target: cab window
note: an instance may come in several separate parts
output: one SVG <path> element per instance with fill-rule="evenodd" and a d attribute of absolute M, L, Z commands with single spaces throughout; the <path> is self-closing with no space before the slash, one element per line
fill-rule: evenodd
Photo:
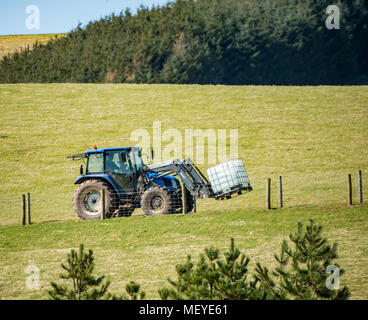
<path fill-rule="evenodd" d="M 107 151 L 106 154 L 105 161 L 105 165 L 106 171 L 113 173 L 120 173 L 128 175 L 130 174 L 130 167 L 124 152 L 118 151 Z"/>
<path fill-rule="evenodd" d="M 90 154 L 88 157 L 87 173 L 101 173 L 104 171 L 103 168 L 103 155 L 102 153 L 98 153 L 96 154 Z"/>
<path fill-rule="evenodd" d="M 106 152 L 105 165 L 106 171 L 113 172 L 113 173 L 122 171 L 121 170 L 120 168 L 121 166 L 121 162 L 119 158 L 119 153 L 117 152 Z"/>
<path fill-rule="evenodd" d="M 144 166 L 143 162 L 141 158 L 138 153 L 139 153 L 139 150 L 133 149 L 129 152 L 130 157 L 132 161 L 132 165 L 134 166 L 135 164 L 138 173 L 140 172 L 140 168 Z"/>

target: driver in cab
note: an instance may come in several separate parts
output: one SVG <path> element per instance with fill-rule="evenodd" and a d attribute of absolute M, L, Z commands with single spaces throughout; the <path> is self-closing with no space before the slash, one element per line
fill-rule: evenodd
<path fill-rule="evenodd" d="M 111 172 L 114 173 L 122 173 L 129 174 L 129 166 L 125 163 L 122 162 L 119 154 L 109 153 L 107 153 L 106 162 L 106 170 Z M 114 161 L 114 156 L 115 154 L 117 159 L 115 160 Z"/>

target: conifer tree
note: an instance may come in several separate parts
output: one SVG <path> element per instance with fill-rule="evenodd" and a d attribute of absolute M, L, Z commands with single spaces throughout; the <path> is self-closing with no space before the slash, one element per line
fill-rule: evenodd
<path fill-rule="evenodd" d="M 88 253 L 85 253 L 83 244 L 81 244 L 78 252 L 72 248 L 71 252 L 67 255 L 67 264 L 61 264 L 62 267 L 67 273 L 60 274 L 60 278 L 71 283 L 68 285 L 51 282 L 53 289 L 48 291 L 51 298 L 55 300 L 95 300 L 105 298 L 109 298 L 110 296 L 107 291 L 110 284 L 108 280 L 104 281 L 105 276 L 95 277 L 93 273 L 95 267 L 94 262 L 93 251 L 89 249 Z"/>
<path fill-rule="evenodd" d="M 205 249 L 205 254 L 200 255 L 199 260 L 196 264 L 192 262 L 191 256 L 187 256 L 187 263 L 176 265 L 177 280 L 167 279 L 171 287 L 166 287 L 159 290 L 160 297 L 165 300 L 167 299 L 180 300 L 186 299 L 195 300 L 208 299 L 231 300 L 258 299 L 264 296 L 262 290 L 256 287 L 257 281 L 248 281 L 248 268 L 249 258 L 242 254 L 239 249 L 235 247 L 234 239 L 231 239 L 230 249 L 223 254 L 223 258 L 220 257 L 219 250 L 213 247 Z"/>
<path fill-rule="evenodd" d="M 275 259 L 279 265 L 271 272 L 266 268 L 257 263 L 256 272 L 256 278 L 262 286 L 266 289 L 268 298 L 269 299 L 347 299 L 350 294 L 349 290 L 346 286 L 334 289 L 327 286 L 327 278 L 332 275 L 326 272 L 329 266 L 333 266 L 339 270 L 339 277 L 344 274 L 344 270 L 334 261 L 337 257 L 337 243 L 329 244 L 326 238 L 322 237 L 322 226 L 317 224 L 312 220 L 310 220 L 304 231 L 303 224 L 299 222 L 297 232 L 289 236 L 294 248 L 290 248 L 287 241 L 283 241 L 279 255 L 275 254 Z"/>
<path fill-rule="evenodd" d="M 126 291 L 129 297 L 129 300 L 141 300 L 145 298 L 145 292 L 140 290 L 140 285 L 134 282 L 135 281 L 130 281 L 126 286 Z"/>
<path fill-rule="evenodd" d="M 280 253 L 274 255 L 278 266 L 271 271 L 257 262 L 254 277 L 249 277 L 248 265 L 250 260 L 236 247 L 233 238 L 228 250 L 221 255 L 219 250 L 213 247 L 206 248 L 199 258 L 197 262 L 193 262 L 191 256 L 187 256 L 186 263 L 176 265 L 177 280 L 168 279 L 169 286 L 158 290 L 159 296 L 163 299 L 181 300 L 188 299 L 194 300 L 209 299 L 229 300 L 288 299 L 347 299 L 350 295 L 350 291 L 346 286 L 339 288 L 334 285 L 345 272 L 335 261 L 338 257 L 336 243 L 330 244 L 326 238 L 322 236 L 322 226 L 311 220 L 304 230 L 303 223 L 298 223 L 298 231 L 289 235 L 292 245 L 291 247 L 285 239 L 282 243 Z M 96 278 L 93 274 L 94 266 L 93 251 L 85 252 L 82 244 L 78 254 L 74 249 L 67 255 L 67 264 L 61 264 L 67 274 L 60 274 L 61 279 L 71 281 L 71 286 L 51 283 L 53 289 L 48 291 L 51 299 L 73 299 L 77 300 L 90 299 L 136 300 L 145 298 L 145 293 L 140 290 L 140 285 L 131 280 L 125 287 L 126 294 L 119 296 L 108 293 L 109 281 L 104 281 L 104 276 Z M 338 278 L 332 276 L 328 271 L 331 266 L 338 271 Z"/>
<path fill-rule="evenodd" d="M 48 293 L 51 298 L 55 300 L 96 300 L 100 299 L 113 300 L 137 300 L 145 298 L 145 292 L 141 291 L 140 285 L 132 281 L 129 282 L 125 287 L 126 294 L 116 295 L 108 292 L 110 281 L 105 279 L 104 275 L 96 278 L 93 274 L 94 266 L 94 262 L 93 251 L 89 249 L 88 253 L 85 253 L 83 244 L 81 244 L 78 252 L 73 249 L 71 251 L 67 256 L 67 263 L 60 266 L 67 272 L 60 275 L 60 278 L 71 283 L 69 284 L 58 284 L 54 282 L 51 282 L 52 290 L 48 290 Z"/>
<path fill-rule="evenodd" d="M 170 299 L 176 300 L 189 299 L 195 300 L 204 299 L 237 300 L 249 299 L 253 300 L 264 299 L 272 300 L 277 299 L 282 300 L 297 299 L 301 300 L 322 299 L 347 299 L 350 295 L 349 289 L 345 286 L 341 288 L 328 287 L 328 278 L 332 275 L 327 272 L 329 265 L 339 269 L 339 277 L 345 273 L 334 260 L 338 257 L 336 243 L 330 244 L 322 235 L 322 227 L 311 220 L 304 231 L 303 224 L 299 222 L 297 232 L 289 235 L 294 248 L 290 247 L 287 241 L 283 241 L 280 253 L 274 255 L 278 265 L 272 272 L 257 262 L 254 276 L 249 280 L 248 264 L 250 260 L 236 248 L 232 238 L 229 250 L 223 254 L 224 259 L 220 258 L 219 250 L 213 247 L 205 249 L 205 254 L 200 255 L 198 262 L 192 262 L 191 256 L 187 256 L 187 262 L 176 266 L 177 280 L 168 279 L 170 286 L 159 289 L 160 298 L 165 300 Z M 329 283 L 335 285 L 336 278 Z"/>
<path fill-rule="evenodd" d="M 144 299 L 146 295 L 144 291 L 141 291 L 140 286 L 139 284 L 133 281 L 128 282 L 125 287 L 126 294 L 118 295 L 114 295 L 116 294 L 111 295 L 111 300 L 142 300 Z"/>

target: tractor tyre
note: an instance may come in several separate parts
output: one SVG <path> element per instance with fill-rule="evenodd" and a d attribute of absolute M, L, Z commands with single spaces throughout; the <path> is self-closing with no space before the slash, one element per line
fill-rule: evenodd
<path fill-rule="evenodd" d="M 80 185 L 76 190 L 73 197 L 73 201 L 74 209 L 77 215 L 83 220 L 87 220 L 100 219 L 102 211 L 102 194 L 101 190 L 104 189 L 105 191 L 105 212 L 106 218 L 111 218 L 114 212 L 118 206 L 118 201 L 116 193 L 109 184 L 102 181 L 96 180 L 88 180 L 80 184 Z"/>
<path fill-rule="evenodd" d="M 145 191 L 141 199 L 141 207 L 144 213 L 148 215 L 158 215 L 167 214 L 171 213 L 172 209 L 172 198 L 170 195 L 169 191 L 161 187 L 153 187 Z"/>

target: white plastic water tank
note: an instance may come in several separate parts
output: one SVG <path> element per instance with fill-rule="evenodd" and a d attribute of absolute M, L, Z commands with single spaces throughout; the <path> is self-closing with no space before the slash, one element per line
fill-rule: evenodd
<path fill-rule="evenodd" d="M 235 159 L 206 169 L 213 191 L 215 195 L 227 194 L 231 191 L 240 187 L 250 187 L 250 182 L 241 159 Z"/>

